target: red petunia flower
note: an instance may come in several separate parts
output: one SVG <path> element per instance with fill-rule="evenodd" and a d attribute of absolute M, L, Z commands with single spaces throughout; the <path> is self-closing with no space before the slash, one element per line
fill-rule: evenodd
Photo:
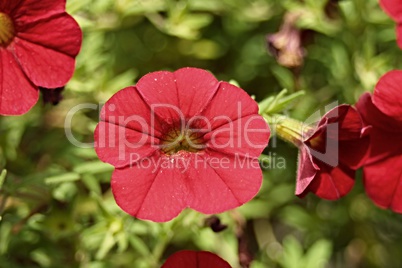
<path fill-rule="evenodd" d="M 105 105 L 102 109 L 99 123 L 95 131 L 95 149 L 100 159 L 117 167 L 112 175 L 111 187 L 117 203 L 124 211 L 138 218 L 156 221 L 167 221 L 178 215 L 184 208 L 189 207 L 203 213 L 210 214 L 219 213 L 239 206 L 253 198 L 261 186 L 262 174 L 257 158 L 268 143 L 269 133 L 268 125 L 258 113 L 258 104 L 241 89 L 226 82 L 219 82 L 209 72 L 194 68 L 184 68 L 173 72 L 162 71 L 147 74 L 139 80 L 137 84 L 117 92 Z"/>
<path fill-rule="evenodd" d="M 162 266 L 161 268 L 231 268 L 231 266 L 224 260 L 218 256 L 210 252 L 204 251 L 200 251 L 182 250 L 170 256 Z"/>
<path fill-rule="evenodd" d="M 398 46 L 402 49 L 402 1 L 398 0 L 380 0 L 380 5 L 385 12 L 397 23 L 396 31 L 397 37 L 397 42 Z"/>
<path fill-rule="evenodd" d="M 356 110 L 348 105 L 340 105 L 326 113 L 314 128 L 307 127 L 299 145 L 300 150 L 299 159 L 299 163 L 296 186 L 296 195 L 303 198 L 309 191 L 324 199 L 333 200 L 339 199 L 348 193 L 352 188 L 354 184 L 355 170 L 360 167 L 367 156 L 369 145 L 369 131 L 370 127 L 364 127 L 362 120 Z"/>
<path fill-rule="evenodd" d="M 363 169 L 364 173 L 364 183 L 366 192 L 376 205 L 382 208 L 389 208 L 395 212 L 402 213 L 402 94 L 402 71 L 398 70 L 394 70 L 387 73 L 381 77 L 376 86 L 373 95 L 367 93 L 361 96 L 356 106 L 362 117 L 365 123 L 372 126 L 370 154 Z"/>
<path fill-rule="evenodd" d="M 17 115 L 25 113 L 37 102 L 39 94 L 38 87 L 51 88 L 56 88 L 64 86 L 72 76 L 75 65 L 75 58 L 81 48 L 82 33 L 77 23 L 65 10 L 66 0 L 1 0 L 0 6 L 0 115 Z"/>

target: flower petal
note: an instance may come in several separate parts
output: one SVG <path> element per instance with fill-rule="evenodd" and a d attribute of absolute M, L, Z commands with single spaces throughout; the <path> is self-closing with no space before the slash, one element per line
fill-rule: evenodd
<path fill-rule="evenodd" d="M 213 98 L 205 109 L 201 115 L 208 118 L 212 129 L 216 128 L 240 118 L 248 116 L 254 114 L 258 114 L 258 106 L 256 102 L 243 90 L 229 83 L 225 82 L 221 82 L 218 90 Z"/>
<path fill-rule="evenodd" d="M 207 141 L 206 145 L 209 149 L 234 156 L 258 157 L 264 149 L 267 146 L 270 134 L 270 130 L 268 125 L 264 119 L 259 115 L 256 114 L 240 118 L 218 127 L 203 136 Z"/>
<path fill-rule="evenodd" d="M 186 118 L 191 118 L 196 115 L 199 115 L 200 113 L 207 105 L 213 97 L 218 89 L 219 83 L 217 79 L 210 73 L 202 69 L 194 68 L 186 67 L 188 68 L 183 68 L 176 71 L 174 73 L 177 89 L 178 99 L 180 106 L 180 108 Z"/>
<path fill-rule="evenodd" d="M 397 155 L 397 156 L 385 158 L 384 160 L 368 165 L 364 166 L 364 183 L 367 195 L 371 198 L 376 205 L 382 208 L 389 208 L 395 212 L 402 213 L 402 171 L 400 167 L 402 166 L 402 155 Z"/>
<path fill-rule="evenodd" d="M 1 73 L 0 82 L 0 114 L 5 115 L 19 115 L 25 113 L 33 107 L 39 98 L 39 93 L 35 85 L 30 82 L 24 74 L 14 57 L 8 50 L 0 49 L 0 75 Z"/>
<path fill-rule="evenodd" d="M 304 197 L 307 193 L 306 190 L 315 177 L 320 168 L 313 162 L 313 158 L 308 147 L 303 145 L 300 149 L 298 159 L 298 167 L 295 194 L 300 197 Z"/>
<path fill-rule="evenodd" d="M 309 186 L 307 190 L 308 192 L 312 192 L 319 197 L 324 199 L 331 200 L 336 200 L 344 196 L 352 190 L 354 183 L 355 171 L 351 169 L 345 165 L 341 164 L 334 168 L 330 167 L 326 165 L 322 165 L 318 164 L 321 170 L 316 174 L 316 176 Z"/>
<path fill-rule="evenodd" d="M 232 268 L 229 264 L 218 256 L 210 252 L 204 251 L 198 251 L 182 250 L 170 256 L 162 266 L 161 268 Z"/>
<path fill-rule="evenodd" d="M 361 131 L 363 126 L 363 122 L 359 114 L 352 106 L 348 105 L 339 105 L 326 113 L 320 121 L 319 126 L 325 126 L 328 132 L 327 134 L 330 138 L 338 140 L 346 140 L 357 139 L 361 137 Z M 327 127 L 332 124 L 339 126 L 331 128 Z"/>
<path fill-rule="evenodd" d="M 75 65 L 75 60 L 74 58 L 63 53 L 52 49 L 17 38 L 15 38 L 13 43 L 9 46 L 12 46 L 20 65 L 28 77 L 35 85 L 47 88 L 55 88 L 63 86 L 66 84 L 73 74 Z"/>
<path fill-rule="evenodd" d="M 353 169 L 359 168 L 364 162 L 368 155 L 370 140 L 369 134 L 371 130 L 371 127 L 365 127 L 362 119 L 356 109 L 349 105 L 341 105 L 336 107 L 324 115 L 323 119 L 320 121 L 319 126 L 312 137 L 307 140 L 312 149 L 319 152 L 312 151 L 313 155 L 317 158 L 333 167 L 337 167 L 338 163 L 342 163 Z"/>
<path fill-rule="evenodd" d="M 95 149 L 98 156 L 102 161 L 109 163 L 118 168 L 127 166 L 137 162 L 144 158 L 149 156 L 159 149 L 158 145 L 160 141 L 153 137 L 144 133 L 114 124 L 101 121 L 97 126 L 94 133 L 95 141 Z"/>
<path fill-rule="evenodd" d="M 30 24 L 22 24 L 17 31 L 17 37 L 24 40 L 65 54 L 71 57 L 75 57 L 78 53 L 80 51 L 82 39 L 82 33 L 80 28 L 76 21 L 71 16 L 66 13 L 64 13 L 50 19 Z"/>
<path fill-rule="evenodd" d="M 373 102 L 376 107 L 383 113 L 401 122 L 402 122 L 402 94 L 401 96 L 402 88 L 402 70 L 392 70 L 381 77 L 376 86 L 374 91 L 373 98 Z"/>
<path fill-rule="evenodd" d="M 159 123 L 159 119 L 152 113 L 147 103 L 145 103 L 135 87 L 131 86 L 123 89 L 114 94 L 105 104 L 102 108 L 100 115 L 101 120 L 134 130 L 148 134 L 151 136 L 162 137 L 163 135 L 163 126 Z"/>
<path fill-rule="evenodd" d="M 402 2 L 398 0 L 380 0 L 380 5 L 387 14 L 396 21 L 398 22 L 402 22 Z"/>
<path fill-rule="evenodd" d="M 184 121 L 184 115 L 180 109 L 177 88 L 174 75 L 172 72 L 164 71 L 155 72 L 149 73 L 144 76 L 137 82 L 136 87 L 139 93 L 147 104 L 150 106 L 151 112 L 156 114 L 157 116 L 168 124 Z"/>
<path fill-rule="evenodd" d="M 356 104 L 356 107 L 366 125 L 373 125 L 374 128 L 383 130 L 387 132 L 396 133 L 401 133 L 402 125 L 402 121 L 399 121 L 394 118 L 387 115 L 381 112 L 374 104 L 371 95 L 368 93 L 366 93 L 361 96 L 359 100 Z"/>
<path fill-rule="evenodd" d="M 192 156 L 186 179 L 188 187 L 188 203 L 189 207 L 206 214 L 211 214 L 220 213 L 239 206 L 252 199 L 257 193 L 261 186 L 262 180 L 262 173 L 257 159 L 253 159 L 237 156 L 233 157 L 211 151 L 206 154 L 192 154 Z"/>
<path fill-rule="evenodd" d="M 66 0 L 43 0 L 39 1 L 35 0 L 21 0 L 17 1 L 2 1 L 5 2 L 20 2 L 13 7 L 11 6 L 3 10 L 12 10 L 12 13 L 11 13 L 16 20 L 18 24 L 25 24 L 48 18 L 57 14 L 64 13 L 65 11 Z"/>
<path fill-rule="evenodd" d="M 185 200 L 185 195 L 186 191 L 182 173 L 183 169 L 179 168 L 172 164 L 171 159 L 166 157 L 162 157 L 158 154 L 143 159 L 135 165 L 122 169 L 117 169 L 113 172 L 111 184 L 113 193 L 117 204 L 127 213 L 140 219 L 161 222 L 169 221 L 175 217 L 186 207 Z"/>

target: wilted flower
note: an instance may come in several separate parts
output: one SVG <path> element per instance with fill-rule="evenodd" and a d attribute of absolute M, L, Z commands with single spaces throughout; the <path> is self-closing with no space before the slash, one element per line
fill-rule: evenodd
<path fill-rule="evenodd" d="M 402 213 L 402 94 L 402 71 L 398 70 L 394 70 L 387 73 L 379 80 L 375 88 L 373 96 L 368 93 L 361 96 L 356 106 L 365 123 L 372 126 L 371 141 L 370 146 L 371 148 L 369 157 L 365 163 L 364 170 L 364 181 L 365 189 L 369 197 L 380 207 L 385 208 L 389 208 L 395 212 Z"/>
<path fill-rule="evenodd" d="M 38 87 L 53 88 L 64 86 L 73 74 L 75 63 L 75 58 L 80 49 L 82 36 L 80 28 L 74 19 L 65 12 L 65 0 L 43 0 L 39 1 L 29 0 L 1 0 L 0 5 L 0 60 L 2 75 L 0 79 L 0 115 L 17 115 L 25 113 L 37 102 L 39 94 Z"/>
<path fill-rule="evenodd" d="M 189 207 L 206 214 L 219 213 L 239 206 L 253 198 L 261 186 L 262 174 L 257 158 L 268 143 L 269 129 L 265 121 L 258 113 L 258 104 L 241 89 L 226 82 L 219 82 L 209 72 L 194 68 L 184 68 L 173 72 L 161 71 L 148 74 L 141 78 L 136 85 L 119 91 L 106 103 L 101 112 L 101 120 L 95 131 L 96 151 L 100 159 L 115 166 L 111 184 L 117 204 L 126 212 L 136 217 L 156 221 L 167 221 L 178 215 L 184 208 Z"/>

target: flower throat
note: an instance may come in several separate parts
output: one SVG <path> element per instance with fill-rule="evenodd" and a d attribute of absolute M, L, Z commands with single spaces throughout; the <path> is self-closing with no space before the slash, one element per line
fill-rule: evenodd
<path fill-rule="evenodd" d="M 5 47 L 9 45 L 13 39 L 15 35 L 15 32 L 14 25 L 11 19 L 7 14 L 0 12 L 0 46 Z"/>
<path fill-rule="evenodd" d="M 172 155 L 178 153 L 179 151 L 196 152 L 202 150 L 205 146 L 201 133 L 195 132 L 188 130 L 181 131 L 176 129 L 172 129 L 174 130 L 169 131 L 165 137 L 162 143 L 162 150 L 165 154 Z"/>

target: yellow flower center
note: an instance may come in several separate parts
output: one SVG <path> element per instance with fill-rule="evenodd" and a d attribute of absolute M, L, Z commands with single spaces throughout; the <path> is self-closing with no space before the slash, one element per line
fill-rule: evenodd
<path fill-rule="evenodd" d="M 15 31 L 13 22 L 9 16 L 7 14 L 0 12 L 0 46 L 5 47 L 9 45 L 13 39 L 15 35 Z"/>
<path fill-rule="evenodd" d="M 203 139 L 201 133 L 195 132 L 188 130 L 181 131 L 176 129 L 172 129 L 165 137 L 161 148 L 165 154 L 172 155 L 181 151 L 193 152 L 197 152 L 205 148 L 204 140 Z"/>

